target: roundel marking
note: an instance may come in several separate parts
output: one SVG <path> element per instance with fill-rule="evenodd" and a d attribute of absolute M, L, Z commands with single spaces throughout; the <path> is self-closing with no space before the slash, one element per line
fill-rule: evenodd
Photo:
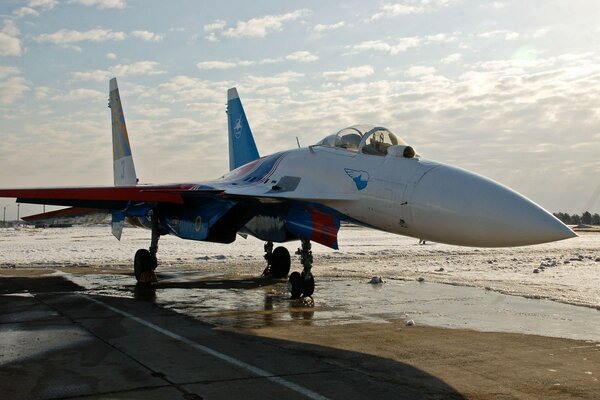
<path fill-rule="evenodd" d="M 197 216 L 195 220 L 195 229 L 197 232 L 201 230 L 202 224 L 202 220 L 201 216 Z"/>

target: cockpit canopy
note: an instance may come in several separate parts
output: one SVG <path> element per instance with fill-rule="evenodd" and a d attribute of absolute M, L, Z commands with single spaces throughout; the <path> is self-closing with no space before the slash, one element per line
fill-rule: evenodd
<path fill-rule="evenodd" d="M 366 154 L 386 156 L 388 147 L 396 145 L 408 146 L 407 143 L 384 127 L 377 127 L 370 125 L 355 125 L 344 129 L 336 133 L 326 137 L 316 144 L 323 146 L 340 148 L 354 152 L 361 152 Z"/>

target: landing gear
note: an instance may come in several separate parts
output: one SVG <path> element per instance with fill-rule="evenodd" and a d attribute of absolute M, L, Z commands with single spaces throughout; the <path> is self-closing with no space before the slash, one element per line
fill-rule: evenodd
<path fill-rule="evenodd" d="M 273 250 L 273 242 L 267 242 L 264 247 L 265 251 L 265 255 L 264 257 L 267 261 L 267 266 L 263 273 L 263 277 L 282 278 L 287 277 L 289 272 L 291 263 L 289 251 L 285 247 L 279 246 Z"/>
<path fill-rule="evenodd" d="M 158 250 L 158 241 L 160 237 L 158 216 L 156 212 L 152 211 L 151 217 L 152 225 L 152 231 L 150 249 L 139 249 L 136 253 L 134 259 L 134 271 L 136 279 L 138 283 L 153 285 L 157 284 L 157 278 L 154 271 L 157 267 L 157 259 L 156 255 Z"/>
<path fill-rule="evenodd" d="M 314 292 L 314 285 L 315 287 L 314 277 L 311 272 L 313 260 L 311 248 L 311 244 L 309 240 L 301 240 L 301 246 L 296 253 L 301 256 L 301 263 L 303 267 L 302 273 L 294 272 L 290 275 L 288 282 L 288 291 L 290 292 L 293 299 L 312 296 Z"/>

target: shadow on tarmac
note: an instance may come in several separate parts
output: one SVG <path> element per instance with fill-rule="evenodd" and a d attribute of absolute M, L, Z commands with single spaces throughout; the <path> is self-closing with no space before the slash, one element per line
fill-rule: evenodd
<path fill-rule="evenodd" d="M 46 315 L 16 323 L 2 322 L 0 328 L 22 338 L 12 347 L 13 358 L 0 363 L 0 393 L 11 399 L 71 398 L 81 396 L 132 398 L 143 395 L 146 399 L 165 397 L 185 399 L 195 395 L 204 398 L 261 398 L 266 395 L 289 398 L 290 390 L 274 382 L 254 375 L 122 316 L 81 296 L 75 296 L 68 292 L 85 289 L 61 277 L 37 277 L 20 279 L 0 278 L 1 293 L 8 293 L 8 287 L 20 292 L 28 286 L 35 297 L 5 295 L 0 303 L 0 317 L 34 309 Z M 198 318 L 194 318 L 163 308 L 151 301 L 109 296 L 92 296 L 102 302 L 132 315 L 151 320 L 155 324 L 187 339 L 265 370 L 328 398 L 433 399 L 464 399 L 462 395 L 439 378 L 405 363 L 363 353 L 304 343 L 255 336 L 243 333 L 219 330 Z M 229 287 L 248 289 L 259 287 L 248 280 L 232 280 Z M 207 282 L 189 282 L 194 287 L 215 287 Z M 292 324 L 289 329 L 302 329 L 301 325 Z M 193 287 L 174 283 L 169 287 Z M 63 335 L 67 331 L 74 331 L 71 337 Z M 156 296 L 152 289 L 144 295 Z M 222 289 L 229 284 L 223 281 Z M 73 335 L 82 340 L 72 340 Z"/>
<path fill-rule="evenodd" d="M 42 277 L 4 277 L 0 278 L 0 294 L 19 293 L 37 293 L 58 292 L 79 291 L 83 291 L 86 289 L 63 276 L 44 276 Z"/>

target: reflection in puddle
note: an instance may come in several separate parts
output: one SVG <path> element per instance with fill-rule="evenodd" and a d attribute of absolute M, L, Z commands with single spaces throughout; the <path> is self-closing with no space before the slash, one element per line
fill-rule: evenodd
<path fill-rule="evenodd" d="M 379 323 L 412 320 L 418 325 L 470 329 L 485 331 L 512 332 L 600 341 L 600 321 L 597 310 L 553 302 L 505 295 L 476 288 L 438 284 L 391 280 L 379 285 L 372 285 L 356 279 L 322 278 L 318 280 L 314 298 L 290 300 L 285 280 L 272 280 L 257 278 L 226 277 L 186 271 L 163 276 L 156 289 L 141 288 L 131 284 L 132 276 L 106 275 L 73 275 L 68 277 L 92 294 L 134 298 L 141 301 L 150 301 L 161 307 L 195 318 L 222 328 L 256 328 L 287 325 L 337 325 L 350 323 L 371 322 Z"/>

